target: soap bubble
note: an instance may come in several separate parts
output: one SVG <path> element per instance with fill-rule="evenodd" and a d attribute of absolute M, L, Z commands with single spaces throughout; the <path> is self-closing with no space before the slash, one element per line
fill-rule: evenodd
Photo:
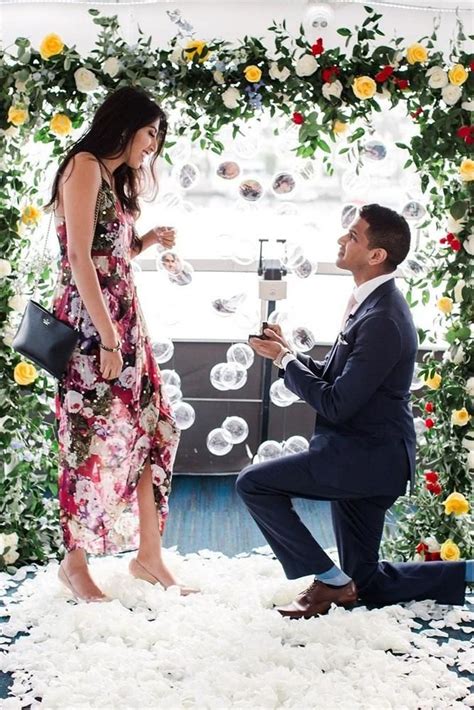
<path fill-rule="evenodd" d="M 385 159 L 387 154 L 387 149 L 385 143 L 378 139 L 373 139 L 368 141 L 363 145 L 362 150 L 363 155 L 371 160 L 378 161 Z"/>
<path fill-rule="evenodd" d="M 261 444 L 258 448 L 257 453 L 260 462 L 271 460 L 281 457 L 282 453 L 282 444 L 276 441 L 272 440 L 267 440 Z"/>
<path fill-rule="evenodd" d="M 229 453 L 232 449 L 233 445 L 229 439 L 229 434 L 225 429 L 219 428 L 215 428 L 207 436 L 206 444 L 209 451 L 216 456 L 223 456 Z"/>
<path fill-rule="evenodd" d="M 170 384 L 175 386 L 179 388 L 181 387 L 181 379 L 179 375 L 175 370 L 171 369 L 162 369 L 161 372 L 162 381 L 164 385 Z"/>
<path fill-rule="evenodd" d="M 216 312 L 223 316 L 231 315 L 237 312 L 238 308 L 246 298 L 246 293 L 240 293 L 228 298 L 222 297 L 223 298 L 218 298 L 212 301 L 212 306 Z"/>
<path fill-rule="evenodd" d="M 232 362 L 230 363 L 226 362 L 217 364 L 211 369 L 210 376 L 211 384 L 217 389 L 223 391 L 234 389 L 238 389 L 246 384 L 247 372 L 245 368 L 237 363 Z"/>
<path fill-rule="evenodd" d="M 416 391 L 421 389 L 425 386 L 425 382 L 423 378 L 421 376 L 420 378 L 419 370 L 419 366 L 415 365 L 415 367 L 410 387 L 410 391 Z"/>
<path fill-rule="evenodd" d="M 317 271 L 317 263 L 312 263 L 309 259 L 305 259 L 303 262 L 293 269 L 293 273 L 297 276 L 302 279 L 307 278 Z"/>
<path fill-rule="evenodd" d="M 160 364 L 164 363 L 171 359 L 174 353 L 174 346 L 171 340 L 167 338 L 161 340 L 157 340 L 152 343 L 152 349 L 157 363 Z"/>
<path fill-rule="evenodd" d="M 249 238 L 235 238 L 232 246 L 230 255 L 233 261 L 243 265 L 248 265 L 257 259 L 257 242 Z"/>
<path fill-rule="evenodd" d="M 294 435 L 285 441 L 283 445 L 283 455 L 288 455 L 292 454 L 301 453 L 308 450 L 309 446 L 309 442 L 305 437 L 298 435 Z"/>
<path fill-rule="evenodd" d="M 183 395 L 181 389 L 175 385 L 171 384 L 163 384 L 163 390 L 169 402 L 172 406 L 181 400 Z"/>
<path fill-rule="evenodd" d="M 174 417 L 177 425 L 180 430 L 185 430 L 189 428 L 194 424 L 195 418 L 195 411 L 193 407 L 188 403 L 180 401 L 174 409 Z"/>
<path fill-rule="evenodd" d="M 270 388 L 270 398 L 273 404 L 280 407 L 285 407 L 289 406 L 298 400 L 298 396 L 293 393 L 286 387 L 282 377 L 273 382 Z"/>
<path fill-rule="evenodd" d="M 161 195 L 160 201 L 167 207 L 171 209 L 177 209 L 181 207 L 182 203 L 182 198 L 179 194 L 172 192 L 168 192 Z"/>
<path fill-rule="evenodd" d="M 426 432 L 427 430 L 424 419 L 421 417 L 414 417 L 414 424 L 415 432 L 418 444 L 423 444 L 426 440 Z"/>
<path fill-rule="evenodd" d="M 348 229 L 349 227 L 356 218 L 358 213 L 358 209 L 357 205 L 350 203 L 343 205 L 341 213 L 341 225 L 343 229 Z"/>
<path fill-rule="evenodd" d="M 413 221 L 411 222 L 417 223 L 422 221 L 426 214 L 426 208 L 419 202 L 415 200 L 411 200 L 405 204 L 401 211 L 402 216 L 408 221 Z"/>
<path fill-rule="evenodd" d="M 225 419 L 221 428 L 228 432 L 232 444 L 238 444 L 243 442 L 248 437 L 249 429 L 247 422 L 243 418 L 236 416 L 230 416 Z"/>
<path fill-rule="evenodd" d="M 197 167 L 193 164 L 189 163 L 183 163 L 185 164 L 177 165 L 173 170 L 173 177 L 178 183 L 182 189 L 190 189 L 197 181 L 199 177 L 199 171 Z"/>
<path fill-rule="evenodd" d="M 168 277 L 170 281 L 176 285 L 180 286 L 184 286 L 189 284 L 193 281 L 194 269 L 190 263 L 186 261 L 183 261 L 181 270 L 176 273 L 168 273 Z"/>
<path fill-rule="evenodd" d="M 292 339 L 295 347 L 297 351 L 301 352 L 305 352 L 311 350 L 315 346 L 316 342 L 315 336 L 310 329 L 304 326 L 300 326 L 293 329 L 292 334 Z"/>
<path fill-rule="evenodd" d="M 226 355 L 227 362 L 233 362 L 242 365 L 245 369 L 249 369 L 252 365 L 254 361 L 254 352 L 248 344 L 244 343 L 235 343 L 228 348 Z"/>
<path fill-rule="evenodd" d="M 297 267 L 303 263 L 305 259 L 303 248 L 298 244 L 294 242 L 288 242 L 285 246 L 285 254 L 283 260 L 284 264 L 293 269 Z"/>
<path fill-rule="evenodd" d="M 409 257 L 399 267 L 405 277 L 412 278 L 416 278 L 425 273 L 426 271 L 426 267 L 421 258 L 413 257 Z"/>

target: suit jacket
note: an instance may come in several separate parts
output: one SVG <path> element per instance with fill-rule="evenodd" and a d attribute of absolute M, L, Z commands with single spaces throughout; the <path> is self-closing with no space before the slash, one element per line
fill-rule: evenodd
<path fill-rule="evenodd" d="M 362 496 L 395 495 L 405 494 L 408 479 L 414 478 L 416 440 L 410 401 L 410 389 L 417 350 L 417 336 L 408 304 L 392 280 L 382 284 L 363 301 L 323 361 L 318 362 L 305 355 L 298 355 L 298 359 L 288 363 L 284 376 L 285 385 L 317 411 L 315 429 L 310 442 L 310 453 L 313 457 L 315 473 L 322 483 Z"/>

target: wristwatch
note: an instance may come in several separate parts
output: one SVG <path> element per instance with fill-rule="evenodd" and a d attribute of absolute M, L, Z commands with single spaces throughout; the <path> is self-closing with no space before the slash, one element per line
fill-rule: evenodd
<path fill-rule="evenodd" d="M 287 354 L 291 354 L 291 351 L 287 348 L 282 348 L 282 349 L 273 362 L 274 365 L 280 369 L 282 369 L 282 360 Z"/>

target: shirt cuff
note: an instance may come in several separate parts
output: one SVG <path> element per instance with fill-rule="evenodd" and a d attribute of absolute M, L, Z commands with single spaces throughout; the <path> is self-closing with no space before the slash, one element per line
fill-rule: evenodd
<path fill-rule="evenodd" d="M 295 355 L 292 353 L 288 353 L 283 356 L 283 357 L 281 361 L 281 369 L 285 370 L 288 364 L 292 361 L 297 359 Z"/>

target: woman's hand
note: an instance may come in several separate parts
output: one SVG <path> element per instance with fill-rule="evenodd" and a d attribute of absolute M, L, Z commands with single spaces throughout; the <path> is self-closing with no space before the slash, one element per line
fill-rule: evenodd
<path fill-rule="evenodd" d="M 121 373 L 123 366 L 123 361 L 121 351 L 111 352 L 107 351 L 100 347 L 100 371 L 103 378 L 109 380 L 117 378 Z"/>
<path fill-rule="evenodd" d="M 175 246 L 176 240 L 176 230 L 172 227 L 160 226 L 162 227 L 156 227 L 152 230 L 156 236 L 157 242 L 159 244 L 166 249 L 170 249 Z"/>

